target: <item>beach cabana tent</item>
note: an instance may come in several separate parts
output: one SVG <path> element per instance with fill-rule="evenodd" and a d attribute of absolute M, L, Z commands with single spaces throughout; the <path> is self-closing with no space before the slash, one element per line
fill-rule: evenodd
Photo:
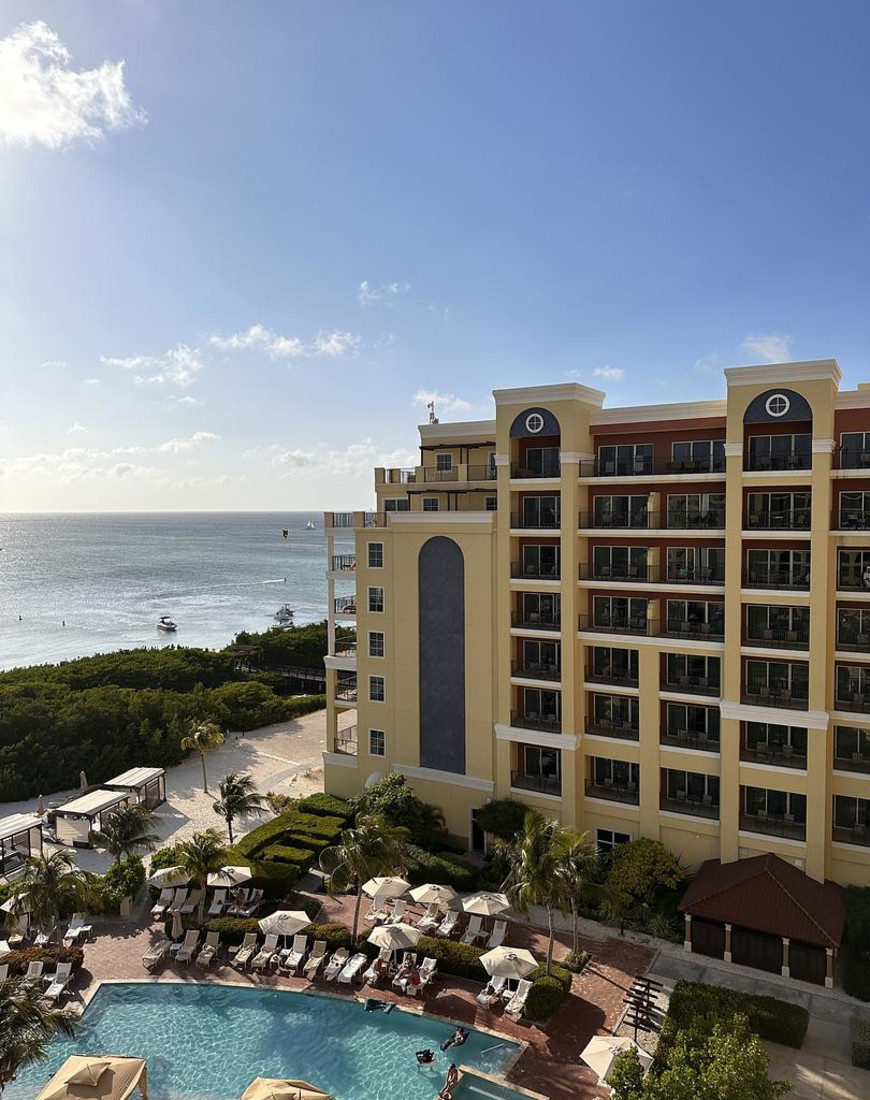
<path fill-rule="evenodd" d="M 89 837 L 90 831 L 99 831 L 102 827 L 103 816 L 112 810 L 135 801 L 130 792 L 103 789 L 99 789 L 90 792 L 62 805 L 56 809 L 56 833 L 58 842 L 82 847 L 91 847 Z"/>
<path fill-rule="evenodd" d="M 135 796 L 135 801 L 145 804 L 148 808 L 153 808 L 166 801 L 166 794 L 165 771 L 161 768 L 138 767 L 130 769 L 104 784 L 106 790 L 127 791 Z"/>
<path fill-rule="evenodd" d="M 242 1095 L 241 1100 L 322 1100 L 329 1095 L 313 1085 L 301 1080 L 270 1079 L 261 1077 L 255 1079 Z"/>
<path fill-rule="evenodd" d="M 27 858 L 40 856 L 42 854 L 43 840 L 41 819 L 36 814 L 15 814 L 0 819 L 0 877 L 4 877 L 19 868 Z"/>
<path fill-rule="evenodd" d="M 112 1055 L 82 1056 L 75 1055 L 68 1058 L 39 1094 L 35 1100 L 126 1100 L 138 1086 L 144 1100 L 148 1100 L 146 1063 L 144 1059 Z"/>

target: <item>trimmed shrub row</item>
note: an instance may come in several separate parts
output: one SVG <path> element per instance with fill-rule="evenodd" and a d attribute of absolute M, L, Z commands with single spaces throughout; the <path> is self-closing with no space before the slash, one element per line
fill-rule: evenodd
<path fill-rule="evenodd" d="M 540 966 L 528 976 L 533 983 L 524 1007 L 524 1015 L 532 1021 L 544 1022 L 554 1015 L 571 991 L 573 976 L 571 971 L 560 966 L 552 965 L 547 975 L 545 966 Z"/>
<path fill-rule="evenodd" d="M 274 862 L 295 865 L 301 874 L 305 874 L 309 869 L 314 859 L 314 854 L 311 850 L 276 844 L 270 846 L 260 853 L 260 859 L 269 862 Z"/>
<path fill-rule="evenodd" d="M 750 994 L 726 988 L 681 980 L 675 984 L 662 1034 L 662 1040 L 669 1046 L 677 1031 L 697 1025 L 702 1018 L 712 1031 L 713 1023 L 740 1014 L 746 1015 L 750 1027 L 761 1039 L 800 1049 L 807 1032 L 809 1017 L 807 1009 L 772 997 Z"/>
<path fill-rule="evenodd" d="M 83 964 L 84 952 L 81 947 L 72 947 L 68 948 L 61 945 L 42 947 L 30 947 L 17 950 L 4 954 L 0 954 L 0 961 L 9 965 L 9 972 L 11 976 L 25 974 L 31 962 L 43 962 L 46 973 L 55 969 L 58 963 L 71 962 L 73 972 L 77 972 Z"/>
<path fill-rule="evenodd" d="M 858 999 L 866 1001 L 870 1000 L 870 888 L 850 886 L 846 890 L 847 903 L 844 936 L 844 957 L 842 961 L 843 988 L 845 992 Z"/>
<path fill-rule="evenodd" d="M 241 944 L 246 934 L 253 933 L 261 935 L 257 918 L 219 917 L 206 921 L 201 927 L 195 917 L 188 916 L 184 918 L 185 929 L 202 927 L 204 935 L 209 932 L 219 932 L 223 946 L 232 946 Z M 341 923 L 325 923 L 313 924 L 302 931 L 308 938 L 310 949 L 315 939 L 325 939 L 329 951 L 350 946 L 350 931 Z"/>
<path fill-rule="evenodd" d="M 438 854 L 429 852 L 413 844 L 405 845 L 406 876 L 413 886 L 429 883 L 449 885 L 459 892 L 470 892 L 478 888 L 479 872 L 477 867 L 463 860 L 442 853 Z"/>
<path fill-rule="evenodd" d="M 859 1068 L 870 1069 L 870 1020 L 857 1017 L 853 1017 L 850 1022 L 851 1064 Z"/>
<path fill-rule="evenodd" d="M 485 982 L 489 979 L 479 959 L 486 949 L 441 938 L 423 936 L 418 942 L 416 950 L 421 959 L 427 957 L 435 958 L 441 972 L 477 981 Z"/>
<path fill-rule="evenodd" d="M 312 815 L 337 818 L 345 822 L 351 817 L 351 809 L 348 803 L 344 800 L 324 792 L 318 792 L 300 799 L 297 803 L 298 810 Z"/>

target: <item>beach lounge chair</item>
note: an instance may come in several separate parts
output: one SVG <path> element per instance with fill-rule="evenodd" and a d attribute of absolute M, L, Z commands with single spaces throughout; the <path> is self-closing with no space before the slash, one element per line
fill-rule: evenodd
<path fill-rule="evenodd" d="M 214 892 L 208 911 L 208 916 L 220 916 L 223 910 L 226 906 L 227 888 L 217 888 Z"/>
<path fill-rule="evenodd" d="M 253 969 L 260 970 L 268 968 L 277 957 L 278 934 L 271 934 L 267 935 L 263 946 L 253 959 L 251 964 Z"/>
<path fill-rule="evenodd" d="M 458 922 L 459 914 L 457 910 L 449 910 L 446 914 L 443 920 L 437 928 L 437 935 L 445 937 L 451 935 L 454 931 Z"/>
<path fill-rule="evenodd" d="M 236 967 L 244 968 L 257 951 L 258 947 L 258 937 L 256 933 L 246 933 L 241 947 L 235 952 L 234 956 L 231 960 Z"/>
<path fill-rule="evenodd" d="M 173 914 L 177 912 L 181 912 L 186 901 L 189 892 L 187 888 L 184 887 L 176 889 L 174 897 L 167 910 L 167 914 Z"/>
<path fill-rule="evenodd" d="M 264 891 L 261 889 L 254 889 L 249 897 L 247 905 L 241 910 L 240 915 L 247 918 L 253 917 L 262 902 Z"/>
<path fill-rule="evenodd" d="M 316 940 L 308 959 L 305 963 L 303 969 L 303 975 L 309 979 L 313 979 L 326 958 L 326 940 Z"/>
<path fill-rule="evenodd" d="M 362 977 L 363 982 L 371 982 L 376 980 L 379 975 L 379 967 L 375 964 L 388 964 L 392 952 L 389 947 L 385 947 L 380 949 L 380 951 L 378 955 L 365 972 Z"/>
<path fill-rule="evenodd" d="M 143 965 L 150 972 L 154 970 L 158 964 L 166 955 L 169 950 L 172 941 L 168 937 L 163 937 L 147 949 L 142 958 Z"/>
<path fill-rule="evenodd" d="M 175 892 L 173 887 L 168 887 L 161 890 L 159 897 L 152 909 L 151 914 L 154 919 L 158 919 L 163 916 L 172 902 Z"/>
<path fill-rule="evenodd" d="M 227 907 L 226 911 L 228 915 L 239 915 L 248 903 L 252 891 L 247 888 L 240 888 L 233 892 L 233 900 Z"/>
<path fill-rule="evenodd" d="M 57 929 L 54 927 L 49 931 L 42 931 L 38 932 L 34 940 L 34 946 L 41 947 L 47 946 L 51 941 L 54 934 Z"/>
<path fill-rule="evenodd" d="M 438 926 L 440 918 L 439 909 L 439 905 L 436 901 L 428 905 L 426 910 L 417 923 L 417 927 L 423 931 L 430 930 L 434 930 Z"/>
<path fill-rule="evenodd" d="M 391 912 L 387 900 L 379 902 L 375 900 L 371 904 L 368 911 L 364 916 L 365 921 L 371 923 L 381 923 L 386 921 L 390 918 Z"/>
<path fill-rule="evenodd" d="M 324 975 L 327 981 L 333 981 L 342 969 L 348 960 L 349 956 L 349 952 L 344 948 L 339 948 L 331 957 L 325 968 Z"/>
<path fill-rule="evenodd" d="M 44 968 L 44 963 L 40 961 L 34 961 L 29 964 L 28 969 L 22 980 L 22 984 L 32 985 L 41 981 Z"/>
<path fill-rule="evenodd" d="M 482 930 L 482 916 L 474 914 L 470 917 L 468 926 L 465 933 L 462 937 L 462 942 L 466 944 L 473 944 L 475 940 L 479 939 L 485 934 Z"/>
<path fill-rule="evenodd" d="M 297 934 L 294 938 L 292 947 L 280 953 L 279 969 L 288 973 L 293 974 L 297 973 L 308 948 L 308 937 L 303 934 Z"/>
<path fill-rule="evenodd" d="M 181 908 L 182 915 L 189 915 L 194 913 L 198 907 L 205 894 L 204 889 L 195 889 L 189 894 L 187 899 Z"/>
<path fill-rule="evenodd" d="M 431 957 L 425 957 L 419 971 L 421 982 L 420 991 L 424 990 L 434 980 L 437 975 L 437 960 Z"/>
<path fill-rule="evenodd" d="M 220 933 L 216 932 L 208 932 L 206 938 L 206 940 L 195 961 L 198 966 L 204 969 L 209 967 L 214 960 L 220 945 Z"/>
<path fill-rule="evenodd" d="M 480 1004 L 487 1008 L 491 1007 L 494 1003 L 498 1001 L 504 989 L 506 982 L 505 977 L 491 977 L 490 980 L 478 995 L 477 999 Z"/>
<path fill-rule="evenodd" d="M 532 986 L 532 982 L 525 979 L 519 981 L 518 986 L 511 999 L 505 1006 L 505 1014 L 518 1019 L 522 1013 L 525 1003 Z"/>
<path fill-rule="evenodd" d="M 5 982 L 8 978 L 9 964 L 5 963 L 0 964 L 0 983 Z"/>
<path fill-rule="evenodd" d="M 44 998 L 52 1003 L 57 1001 L 65 991 L 72 977 L 72 963 L 68 962 L 58 963 L 55 973 L 51 977 L 51 981 L 47 989 L 44 994 Z"/>
<path fill-rule="evenodd" d="M 400 899 L 395 902 L 393 910 L 386 922 L 387 923 L 398 923 L 402 921 L 408 906 L 408 902 Z"/>
<path fill-rule="evenodd" d="M 360 951 L 348 960 L 338 975 L 338 982 L 344 984 L 351 984 L 357 979 L 368 962 L 368 956 Z"/>
<path fill-rule="evenodd" d="M 66 933 L 63 938 L 63 945 L 69 947 L 75 945 L 81 937 L 87 939 L 90 935 L 92 931 L 92 926 L 85 923 L 85 918 L 83 914 L 79 913 L 74 913 L 71 919 Z"/>
<path fill-rule="evenodd" d="M 183 943 L 176 956 L 176 962 L 180 964 L 185 964 L 191 962 L 200 938 L 200 929 L 189 929 L 186 934 Z"/>
<path fill-rule="evenodd" d="M 506 935 L 507 921 L 495 921 L 494 928 L 487 941 L 486 948 L 491 949 L 503 945 Z"/>

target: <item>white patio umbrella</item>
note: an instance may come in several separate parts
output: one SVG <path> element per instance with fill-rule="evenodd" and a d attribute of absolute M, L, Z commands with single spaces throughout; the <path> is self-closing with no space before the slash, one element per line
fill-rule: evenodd
<path fill-rule="evenodd" d="M 174 940 L 178 940 L 182 938 L 184 934 L 184 930 L 182 914 L 178 909 L 172 915 L 171 938 Z"/>
<path fill-rule="evenodd" d="M 363 884 L 362 889 L 365 894 L 372 898 L 383 899 L 398 897 L 409 889 L 410 884 L 402 878 L 396 877 L 375 877 Z"/>
<path fill-rule="evenodd" d="M 594 1036 L 580 1054 L 581 1059 L 597 1074 L 600 1082 L 606 1081 L 614 1059 L 622 1051 L 633 1048 L 637 1049 L 639 1058 L 642 1068 L 645 1074 L 652 1063 L 652 1057 L 630 1038 L 605 1035 L 603 1036 Z"/>
<path fill-rule="evenodd" d="M 525 977 L 538 967 L 538 963 L 534 956 L 528 950 L 519 948 L 511 948 L 499 946 L 480 956 L 480 961 L 490 976 L 502 977 L 512 980 L 518 980 Z"/>
<path fill-rule="evenodd" d="M 253 876 L 250 868 L 242 866 L 224 866 L 219 871 L 208 875 L 206 884 L 210 887 L 234 887 L 250 880 Z"/>
<path fill-rule="evenodd" d="M 492 916 L 510 909 L 511 904 L 505 894 L 486 891 L 482 891 L 464 896 L 461 900 L 461 908 L 468 913 L 486 916 Z"/>
<path fill-rule="evenodd" d="M 437 904 L 443 906 L 450 906 L 458 900 L 458 895 L 451 886 L 439 884 L 425 884 L 410 890 L 410 896 L 414 901 L 423 904 Z"/>
<path fill-rule="evenodd" d="M 311 924 L 310 918 L 302 911 L 277 911 L 263 918 L 258 922 L 260 930 L 265 934 L 275 934 L 285 936 L 294 935 L 303 928 Z"/>
<path fill-rule="evenodd" d="M 181 866 L 172 866 L 157 871 L 149 877 L 147 884 L 160 888 L 176 887 L 186 885 L 190 880 L 189 874 Z"/>
<path fill-rule="evenodd" d="M 394 951 L 406 950 L 415 946 L 423 934 L 418 928 L 402 923 L 383 925 L 375 928 L 368 937 L 369 942 L 381 948 L 387 948 Z"/>

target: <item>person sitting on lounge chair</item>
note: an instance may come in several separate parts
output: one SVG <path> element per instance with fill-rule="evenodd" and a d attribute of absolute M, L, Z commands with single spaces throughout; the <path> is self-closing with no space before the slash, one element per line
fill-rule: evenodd
<path fill-rule="evenodd" d="M 462 1027 L 458 1027 L 450 1037 L 441 1044 L 441 1050 L 445 1051 L 454 1047 L 463 1045 L 466 1041 L 468 1037 L 468 1030 Z"/>
<path fill-rule="evenodd" d="M 434 1052 L 430 1049 L 424 1049 L 416 1052 L 417 1063 L 422 1066 L 433 1063 L 435 1058 Z"/>

